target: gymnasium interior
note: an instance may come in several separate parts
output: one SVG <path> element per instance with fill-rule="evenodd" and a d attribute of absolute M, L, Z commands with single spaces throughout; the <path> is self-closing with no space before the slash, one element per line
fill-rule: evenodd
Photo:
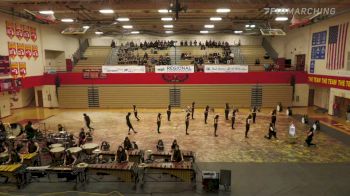
<path fill-rule="evenodd" d="M 99 0 L 0 0 L 0 195 L 106 195 L 140 196 L 185 195 L 331 195 L 350 195 L 350 43 L 349 39 L 350 1 L 345 0 Z"/>

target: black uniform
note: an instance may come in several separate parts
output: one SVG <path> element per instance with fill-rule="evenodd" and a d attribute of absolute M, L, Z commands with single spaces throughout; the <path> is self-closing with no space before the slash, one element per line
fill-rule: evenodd
<path fill-rule="evenodd" d="M 160 132 L 161 120 L 161 116 L 158 116 L 157 119 L 157 130 L 159 134 Z"/>
<path fill-rule="evenodd" d="M 33 153 L 37 151 L 37 147 L 34 142 L 32 143 L 31 141 L 28 145 L 28 151 L 29 153 Z"/>
<path fill-rule="evenodd" d="M 309 131 L 308 135 L 305 141 L 307 143 L 308 147 L 313 146 L 311 145 L 316 145 L 312 143 L 313 138 L 314 134 L 314 129 L 311 127 Z"/>
<path fill-rule="evenodd" d="M 275 109 L 272 113 L 271 120 L 271 124 L 272 122 L 275 127 L 276 119 L 277 119 L 276 116 L 276 111 Z"/>
<path fill-rule="evenodd" d="M 91 122 L 91 120 L 89 116 L 88 115 L 84 115 L 84 119 L 87 127 L 90 131 L 94 129 L 95 128 L 93 128 L 90 126 Z"/>
<path fill-rule="evenodd" d="M 125 150 L 124 149 L 121 151 L 118 150 L 117 153 L 117 160 L 115 160 L 119 163 L 123 162 L 127 160 L 127 155 Z"/>
<path fill-rule="evenodd" d="M 192 119 L 194 119 L 195 103 L 195 102 L 192 103 L 192 107 L 191 109 L 192 111 L 191 110 L 192 115 Z"/>
<path fill-rule="evenodd" d="M 229 115 L 229 106 L 230 105 L 226 104 L 225 109 L 225 119 L 228 120 L 230 119 L 228 119 Z"/>
<path fill-rule="evenodd" d="M 209 111 L 209 106 L 206 106 L 204 114 L 204 118 L 205 124 L 207 124 L 207 120 Z"/>
<path fill-rule="evenodd" d="M 269 135 L 265 137 L 268 139 L 271 139 L 273 135 L 274 138 L 277 138 L 277 136 L 275 128 L 273 126 L 269 126 L 268 134 Z"/>
<path fill-rule="evenodd" d="M 130 116 L 129 113 L 126 117 L 126 122 L 129 129 L 128 128 L 128 132 L 129 134 L 131 129 L 132 130 L 136 133 L 136 132 L 133 127 L 130 120 Z"/>
<path fill-rule="evenodd" d="M 181 151 L 179 150 L 174 150 L 173 155 L 173 161 L 178 162 L 182 161 Z"/>
<path fill-rule="evenodd" d="M 254 107 L 252 113 L 253 123 L 255 123 L 256 115 L 257 109 L 258 108 Z"/>
<path fill-rule="evenodd" d="M 216 118 L 214 118 L 214 135 L 217 136 L 217 135 L 216 132 L 217 134 L 218 123 L 218 119 Z"/>
<path fill-rule="evenodd" d="M 138 112 L 136 108 L 136 107 L 135 105 L 133 109 L 134 115 L 138 122 L 140 120 L 138 116 Z"/>
<path fill-rule="evenodd" d="M 132 149 L 132 145 L 130 141 L 131 140 L 124 140 L 124 148 L 125 150 L 129 150 Z"/>
<path fill-rule="evenodd" d="M 171 105 L 168 105 L 167 113 L 167 117 L 168 121 L 170 121 L 171 113 Z"/>
<path fill-rule="evenodd" d="M 186 116 L 185 122 L 186 128 L 186 134 L 188 135 L 189 119 L 190 119 L 189 116 Z"/>
<path fill-rule="evenodd" d="M 249 116 L 246 120 L 246 126 L 245 137 L 248 138 L 248 133 L 250 129 L 250 118 Z"/>
<path fill-rule="evenodd" d="M 236 110 L 233 110 L 233 111 L 231 119 L 231 128 L 234 129 L 235 120 L 236 114 Z"/>

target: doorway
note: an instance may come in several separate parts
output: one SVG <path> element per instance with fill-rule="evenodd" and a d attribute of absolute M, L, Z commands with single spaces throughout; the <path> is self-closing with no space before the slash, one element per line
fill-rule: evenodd
<path fill-rule="evenodd" d="M 313 89 L 309 89 L 308 104 L 308 106 L 314 106 L 314 98 L 315 90 Z"/>
<path fill-rule="evenodd" d="M 338 104 L 339 108 L 337 116 L 341 118 L 346 119 L 347 112 L 348 108 L 350 105 L 350 99 L 349 99 L 342 97 L 335 96 L 335 98 L 334 102 Z"/>
<path fill-rule="evenodd" d="M 299 71 L 304 71 L 305 69 L 305 54 L 299 54 L 301 55 L 296 55 L 296 70 Z"/>
<path fill-rule="evenodd" d="M 42 90 L 38 90 L 37 93 L 37 99 L 38 107 L 43 107 L 43 95 Z"/>

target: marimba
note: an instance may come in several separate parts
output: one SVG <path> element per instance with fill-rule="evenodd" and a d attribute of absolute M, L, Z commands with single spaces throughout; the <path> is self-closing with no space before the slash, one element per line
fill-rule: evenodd
<path fill-rule="evenodd" d="M 26 182 L 23 180 L 23 176 L 25 176 L 19 172 L 23 167 L 23 165 L 21 164 L 10 164 L 8 165 L 0 165 L 0 176 L 2 176 L 8 178 L 9 180 L 12 179 L 17 182 L 16 183 L 17 187 L 19 188 Z"/>
<path fill-rule="evenodd" d="M 140 161 L 143 155 L 143 151 L 141 150 L 136 149 L 134 150 L 129 150 L 128 152 L 129 158 L 129 162 L 140 163 Z M 103 156 L 111 159 L 114 160 L 115 156 L 117 153 L 117 151 L 102 151 L 98 150 L 100 151 L 94 151 L 96 154 L 101 155 Z"/>
<path fill-rule="evenodd" d="M 32 166 L 36 165 L 36 163 L 39 159 L 39 154 L 34 152 L 34 153 L 21 154 L 21 156 L 23 159 L 23 164 L 30 166 Z"/>
<path fill-rule="evenodd" d="M 115 163 L 95 164 L 89 164 L 87 168 L 87 171 L 89 175 L 110 175 L 118 177 L 121 181 L 130 183 L 132 182 L 136 183 L 137 178 L 137 174 L 136 170 L 137 168 L 137 164 L 133 162 L 126 162 L 124 163 Z"/>
<path fill-rule="evenodd" d="M 189 161 L 185 161 L 181 162 L 155 162 L 142 165 L 141 163 L 140 167 L 145 169 L 145 174 L 159 173 L 160 174 L 166 173 L 176 177 L 180 179 L 184 182 L 191 182 L 196 179 L 195 178 L 195 172 L 193 168 L 193 163 Z"/>
<path fill-rule="evenodd" d="M 171 151 L 154 151 L 156 152 L 152 152 L 151 157 L 152 155 L 153 159 L 168 159 L 170 162 L 170 160 L 172 153 Z M 184 161 L 189 161 L 194 162 L 195 160 L 195 153 L 192 151 L 187 151 L 181 150 L 181 151 L 183 155 Z"/>

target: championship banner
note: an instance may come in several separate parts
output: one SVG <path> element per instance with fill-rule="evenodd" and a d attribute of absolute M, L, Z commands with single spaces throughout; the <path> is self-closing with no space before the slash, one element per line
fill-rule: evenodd
<path fill-rule="evenodd" d="M 30 59 L 32 56 L 32 45 L 29 44 L 25 44 L 25 57 L 26 55 L 27 59 Z"/>
<path fill-rule="evenodd" d="M 308 77 L 308 83 L 313 84 L 317 86 L 327 87 L 334 88 L 338 88 L 343 89 L 350 90 L 350 77 L 341 77 L 322 75 L 317 75 L 309 74 Z"/>
<path fill-rule="evenodd" d="M 30 27 L 30 36 L 34 43 L 37 39 L 37 37 L 36 28 L 32 27 Z"/>
<path fill-rule="evenodd" d="M 12 76 L 12 77 L 16 78 L 18 76 L 19 72 L 19 66 L 18 62 L 11 62 L 10 67 L 10 72 Z"/>
<path fill-rule="evenodd" d="M 38 46 L 36 45 L 32 45 L 32 57 L 36 60 L 39 56 L 38 50 Z"/>
<path fill-rule="evenodd" d="M 174 65 L 158 65 L 160 66 L 155 66 L 155 73 L 194 73 L 194 66 L 190 65 L 186 66 Z"/>
<path fill-rule="evenodd" d="M 20 40 L 23 38 L 23 28 L 22 30 L 23 26 L 24 25 L 18 24 L 16 22 L 15 27 L 15 34 L 19 41 Z"/>
<path fill-rule="evenodd" d="M 8 37 L 12 39 L 14 37 L 15 33 L 14 23 L 9 21 L 6 21 L 6 33 L 8 36 Z"/>
<path fill-rule="evenodd" d="M 25 55 L 25 45 L 22 43 L 17 43 L 17 56 L 21 58 L 22 59 Z"/>
<path fill-rule="evenodd" d="M 132 66 L 134 65 L 129 66 L 125 66 L 121 65 L 123 66 L 102 66 L 102 73 L 146 73 L 146 71 L 145 66 L 137 66 L 139 65 Z"/>
<path fill-rule="evenodd" d="M 17 54 L 17 49 L 16 51 L 17 46 L 15 42 L 8 42 L 8 45 L 9 57 L 13 59 L 15 58 Z"/>
<path fill-rule="evenodd" d="M 24 62 L 19 62 L 19 74 L 23 77 L 27 76 L 26 75 L 26 63 Z"/>
<path fill-rule="evenodd" d="M 204 65 L 204 72 L 207 73 L 248 73 L 248 65 Z"/>
<path fill-rule="evenodd" d="M 30 31 L 30 27 L 25 25 L 23 25 L 23 38 L 27 41 L 31 38 Z"/>

